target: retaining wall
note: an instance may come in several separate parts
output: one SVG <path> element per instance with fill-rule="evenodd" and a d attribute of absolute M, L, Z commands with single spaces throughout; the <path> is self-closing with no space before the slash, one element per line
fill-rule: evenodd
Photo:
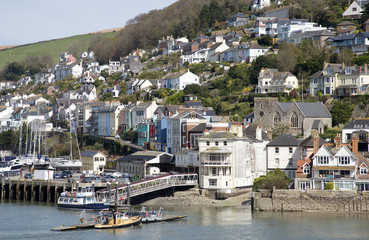
<path fill-rule="evenodd" d="M 299 190 L 276 190 L 272 191 L 253 192 L 252 203 L 253 210 L 260 211 L 324 211 L 347 212 L 369 212 L 369 192 L 341 191 L 313 190 L 308 190 L 303 192 Z"/>

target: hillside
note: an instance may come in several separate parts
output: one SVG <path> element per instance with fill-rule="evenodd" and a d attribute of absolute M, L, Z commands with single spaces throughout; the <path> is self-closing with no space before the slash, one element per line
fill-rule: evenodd
<path fill-rule="evenodd" d="M 72 52 L 75 51 L 79 53 L 85 50 L 87 50 L 90 45 L 90 41 L 95 37 L 100 39 L 100 34 L 101 34 L 102 38 L 112 37 L 116 36 L 117 32 L 105 32 L 105 33 L 99 33 L 79 35 L 71 37 L 35 43 L 34 44 L 24 45 L 4 50 L 0 50 L 0 70 L 8 63 L 18 61 L 22 61 L 25 57 L 30 55 L 37 56 L 48 55 L 52 58 L 55 63 L 58 61 L 59 53 L 61 52 L 68 51 Z"/>

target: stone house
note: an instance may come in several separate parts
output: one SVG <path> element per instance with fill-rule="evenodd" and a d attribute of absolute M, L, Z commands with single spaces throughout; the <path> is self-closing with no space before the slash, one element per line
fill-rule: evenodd
<path fill-rule="evenodd" d="M 336 30 L 338 35 L 349 34 L 353 34 L 357 29 L 356 25 L 353 22 L 346 21 L 339 23 L 337 26 L 337 30 Z"/>
<path fill-rule="evenodd" d="M 290 131 L 292 135 L 302 134 L 305 138 L 311 135 L 312 129 L 316 130 L 320 133 L 324 133 L 324 126 L 332 127 L 332 117 L 325 105 L 319 102 L 314 103 L 302 102 L 278 102 L 278 98 L 254 98 L 254 112 L 255 122 L 266 129 L 272 129 L 280 122 L 285 122 L 290 124 Z"/>

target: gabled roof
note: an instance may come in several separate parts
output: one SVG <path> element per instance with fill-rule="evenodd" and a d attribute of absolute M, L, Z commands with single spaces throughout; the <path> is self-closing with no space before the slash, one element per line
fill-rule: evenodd
<path fill-rule="evenodd" d="M 193 128 L 189 131 L 190 133 L 193 132 L 204 132 L 206 128 L 206 123 L 201 123 L 199 124 Z"/>
<path fill-rule="evenodd" d="M 258 126 L 258 124 L 256 123 L 251 123 L 247 128 L 243 130 L 243 135 L 249 138 L 257 139 L 256 138 L 256 130 Z M 261 131 L 262 135 L 262 139 L 263 141 L 267 141 L 270 140 L 264 130 Z"/>
<path fill-rule="evenodd" d="M 355 27 L 355 24 L 353 22 L 345 21 L 343 22 L 342 22 L 336 25 L 339 26 L 347 26 L 354 25 Z"/>
<path fill-rule="evenodd" d="M 250 49 L 260 49 L 264 50 L 267 49 L 267 48 L 260 45 L 256 43 L 254 44 L 253 44 L 247 48 Z"/>
<path fill-rule="evenodd" d="M 208 134 L 201 137 L 199 138 L 205 138 L 222 139 L 236 139 L 240 137 L 238 137 L 233 134 L 229 132 L 223 132 L 213 131 L 209 131 L 209 133 Z"/>
<path fill-rule="evenodd" d="M 332 117 L 330 113 L 323 103 L 319 102 L 314 103 L 304 102 L 295 102 L 295 103 L 301 111 L 304 116 L 308 118 L 330 118 Z"/>
<path fill-rule="evenodd" d="M 284 135 L 280 135 L 266 145 L 269 146 L 298 146 L 299 144 L 298 140 L 293 136 L 291 135 L 286 135 L 282 134 Z"/>
<path fill-rule="evenodd" d="M 247 18 L 247 16 L 239 12 L 238 13 L 228 18 Z"/>
<path fill-rule="evenodd" d="M 309 137 L 302 141 L 299 145 L 299 146 L 309 148 L 313 148 L 313 136 L 309 136 Z M 320 137 L 319 138 L 319 147 L 320 147 L 324 144 L 326 143 L 324 139 Z"/>
<path fill-rule="evenodd" d="M 343 129 L 369 129 L 369 119 L 355 119 L 350 122 L 350 123 L 343 127 Z"/>
<path fill-rule="evenodd" d="M 81 156 L 86 157 L 92 157 L 98 153 L 99 153 L 99 151 L 89 150 L 83 152 L 82 151 Z"/>
<path fill-rule="evenodd" d="M 203 105 L 201 101 L 187 101 L 184 103 L 186 108 L 194 108 L 203 107 Z"/>

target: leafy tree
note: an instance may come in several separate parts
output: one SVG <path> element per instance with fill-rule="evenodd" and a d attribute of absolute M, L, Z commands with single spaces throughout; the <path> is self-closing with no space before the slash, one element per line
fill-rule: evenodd
<path fill-rule="evenodd" d="M 287 71 L 292 72 L 297 64 L 297 57 L 295 53 L 296 49 L 295 45 L 292 43 L 282 43 L 281 45 L 280 43 L 279 49 L 278 56 L 277 54 L 278 67 L 280 71 Z"/>
<path fill-rule="evenodd" d="M 108 92 L 106 93 L 104 93 L 103 97 L 100 99 L 103 101 L 112 101 L 113 100 L 113 96 L 112 93 Z"/>
<path fill-rule="evenodd" d="M 256 84 L 258 83 L 258 77 L 261 69 L 264 68 L 276 68 L 277 66 L 277 62 L 275 58 L 275 55 L 272 55 L 266 56 L 263 55 L 258 57 L 253 61 L 249 70 L 250 75 L 250 79 L 251 83 Z"/>
<path fill-rule="evenodd" d="M 12 81 L 16 81 L 19 80 L 22 75 L 25 74 L 25 70 L 23 64 L 22 64 L 18 62 L 12 62 L 6 66 L 3 72 L 3 78 L 6 80 Z"/>
<path fill-rule="evenodd" d="M 258 178 L 255 179 L 253 187 L 253 190 L 256 191 L 260 189 L 273 189 L 274 186 L 277 189 L 286 189 L 288 188 L 288 184 L 290 180 L 285 173 L 280 169 L 274 169 L 276 170 L 269 171 L 266 176 L 262 176 Z"/>
<path fill-rule="evenodd" d="M 363 54 L 356 57 L 355 56 L 353 60 L 356 65 L 364 65 L 365 63 L 368 64 L 369 62 L 369 54 L 367 53 L 365 53 Z"/>
<path fill-rule="evenodd" d="M 333 126 L 335 126 L 342 123 L 343 124 L 348 123 L 352 115 L 354 109 L 353 105 L 349 104 L 350 103 L 345 103 L 338 101 L 336 101 L 330 111 L 330 112 L 332 116 L 332 122 Z"/>
<path fill-rule="evenodd" d="M 291 132 L 291 127 L 290 123 L 286 122 L 280 122 L 276 123 L 273 129 L 272 133 L 273 137 L 276 137 L 283 134 L 290 134 Z"/>
<path fill-rule="evenodd" d="M 353 63 L 353 57 L 354 57 L 353 53 L 351 49 L 345 49 L 340 53 L 338 55 L 338 61 L 339 63 L 343 63 L 349 66 L 351 66 Z"/>
<path fill-rule="evenodd" d="M 325 190 L 334 190 L 334 183 L 333 182 L 329 182 L 325 184 Z"/>
<path fill-rule="evenodd" d="M 264 36 L 257 39 L 259 45 L 264 46 L 272 46 L 273 44 L 273 40 L 272 36 Z"/>
<path fill-rule="evenodd" d="M 242 64 L 238 64 L 231 67 L 227 75 L 234 79 L 240 78 L 243 82 L 243 85 L 246 86 L 250 84 L 249 73 L 249 68 L 247 64 L 245 63 L 240 63 Z"/>

